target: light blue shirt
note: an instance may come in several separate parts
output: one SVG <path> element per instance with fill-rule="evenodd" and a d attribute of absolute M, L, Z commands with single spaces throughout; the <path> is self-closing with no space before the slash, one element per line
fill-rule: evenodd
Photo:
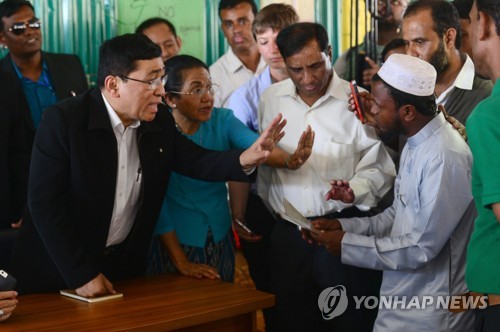
<path fill-rule="evenodd" d="M 231 220 L 227 197 L 227 190 L 225 182 L 208 182 L 183 176 L 172 172 L 166 195 L 156 228 L 155 234 L 161 234 L 175 230 L 180 243 L 188 246 L 204 247 L 209 226 L 212 230 L 215 242 L 222 240 L 227 234 L 231 226 Z M 233 114 L 230 109 L 214 108 L 210 120 L 202 123 L 196 133 L 192 135 L 186 135 L 189 139 L 205 148 L 214 150 L 223 151 L 236 148 L 247 149 L 259 136 L 244 125 Z"/>
<path fill-rule="evenodd" d="M 269 65 L 259 76 L 255 77 L 237 89 L 232 93 L 228 101 L 227 106 L 230 109 L 234 111 L 235 116 L 249 128 L 258 133 L 258 105 L 261 94 L 266 89 L 272 84 Z"/>
<path fill-rule="evenodd" d="M 347 232 L 342 241 L 342 263 L 384 271 L 380 294 L 384 296 L 407 296 L 407 303 L 412 296 L 459 295 L 467 291 L 464 276 L 466 248 L 472 230 L 475 213 L 471 191 L 471 175 L 472 159 L 470 150 L 456 130 L 439 114 L 416 134 L 409 138 L 401 156 L 400 170 L 395 182 L 393 205 L 380 214 L 369 218 L 354 218 L 341 220 L 343 230 Z M 455 315 L 446 309 L 436 309 L 434 303 L 422 310 L 379 309 L 374 331 L 472 331 L 473 316 L 471 310 Z"/>

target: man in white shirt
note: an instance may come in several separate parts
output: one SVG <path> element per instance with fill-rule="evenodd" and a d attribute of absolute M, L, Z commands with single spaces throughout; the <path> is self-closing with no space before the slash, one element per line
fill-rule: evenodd
<path fill-rule="evenodd" d="M 384 146 L 372 128 L 361 124 L 352 113 L 347 111 L 347 94 L 349 83 L 339 78 L 333 70 L 331 63 L 331 48 L 326 31 L 321 25 L 313 23 L 296 23 L 285 28 L 278 33 L 277 42 L 281 54 L 284 59 L 290 79 L 271 85 L 261 96 L 259 107 L 259 127 L 264 128 L 278 112 L 286 113 L 288 134 L 280 146 L 286 151 L 292 151 L 299 134 L 309 125 L 315 130 L 316 136 L 313 151 L 307 163 L 293 173 L 286 169 L 269 169 L 271 179 L 269 183 L 258 182 L 259 189 L 277 214 L 283 213 L 283 198 L 287 199 L 308 219 L 323 216 L 354 216 L 373 207 L 390 188 L 395 176 L 394 165 Z M 378 295 L 377 281 L 380 275 L 372 271 L 342 265 L 340 260 L 330 255 L 323 247 L 309 246 L 301 237 L 299 230 L 279 217 L 272 235 L 273 264 L 276 287 L 276 317 L 277 329 L 281 331 L 312 331 L 331 330 L 332 326 L 322 319 L 321 311 L 317 307 L 318 296 L 322 289 L 340 284 L 347 284 L 358 291 L 360 295 Z M 363 331 L 371 329 L 376 312 L 348 310 L 349 313 L 331 321 L 336 331 Z M 324 196 L 330 188 L 329 182 L 334 179 L 348 179 L 356 195 L 356 199 L 348 203 L 326 200 Z"/>
<path fill-rule="evenodd" d="M 220 86 L 215 95 L 214 107 L 226 107 L 228 99 L 233 91 L 263 71 L 266 65 L 265 61 L 261 57 L 255 40 L 252 31 L 252 23 L 257 12 L 257 8 L 253 0 L 221 0 L 219 4 L 219 14 L 221 21 L 221 28 L 230 47 L 226 53 L 214 63 L 210 67 L 210 73 L 212 81 Z"/>
<path fill-rule="evenodd" d="M 436 97 L 436 104 L 443 104 L 448 114 L 464 124 L 471 112 L 478 103 L 491 94 L 492 88 L 492 83 L 475 75 L 474 64 L 468 55 L 460 52 L 462 39 L 461 34 L 460 18 L 457 10 L 453 4 L 445 0 L 421 0 L 412 2 L 407 8 L 403 17 L 402 30 L 402 37 L 407 45 L 407 54 L 415 56 L 432 64 L 437 72 L 437 78 L 435 90 Z"/>
<path fill-rule="evenodd" d="M 276 38 L 280 30 L 287 26 L 299 22 L 299 17 L 291 5 L 280 3 L 275 3 L 262 8 L 258 13 L 252 25 L 252 29 L 256 38 L 259 52 L 268 65 L 263 72 L 235 90 L 228 100 L 228 108 L 232 110 L 237 118 L 252 130 L 258 132 L 258 105 L 261 93 L 273 83 L 279 82 L 288 78 L 288 73 L 276 43 Z M 242 219 L 253 232 L 262 236 L 260 240 L 256 241 L 245 236 L 245 232 L 239 231 L 242 251 L 248 264 L 250 274 L 255 284 L 257 289 L 270 293 L 274 293 L 274 284 L 271 271 L 271 234 L 275 224 L 275 219 L 258 195 L 256 186 L 252 186 L 247 199 L 246 212 L 244 216 L 236 216 L 233 210 L 232 217 Z M 274 308 L 263 309 L 264 318 L 267 331 L 274 331 Z"/>

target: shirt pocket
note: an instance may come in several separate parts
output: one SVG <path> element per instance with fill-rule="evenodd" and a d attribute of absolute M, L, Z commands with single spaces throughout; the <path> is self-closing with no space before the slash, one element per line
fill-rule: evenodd
<path fill-rule="evenodd" d="M 399 217 L 399 222 L 395 222 L 392 229 L 391 236 L 399 236 L 410 233 L 416 221 L 418 223 L 417 215 L 418 211 L 417 202 L 415 202 L 416 193 L 413 184 L 415 181 L 415 174 L 407 174 L 403 175 L 399 174 L 400 178 L 396 187 L 395 196 L 395 202 L 397 210 L 396 213 Z"/>
<path fill-rule="evenodd" d="M 400 184 L 398 188 L 397 189 L 396 198 L 401 204 L 403 208 L 406 208 L 408 204 L 408 199 L 407 195 L 406 182 L 407 180 L 403 181 L 400 181 Z"/>
<path fill-rule="evenodd" d="M 357 154 L 355 148 L 355 144 L 343 143 L 339 143 L 331 141 L 325 141 L 320 148 L 320 153 L 318 157 L 318 163 L 319 167 L 318 172 L 322 179 L 327 182 L 331 180 L 349 180 L 353 177 L 356 165 L 355 166 L 355 161 L 357 158 Z"/>

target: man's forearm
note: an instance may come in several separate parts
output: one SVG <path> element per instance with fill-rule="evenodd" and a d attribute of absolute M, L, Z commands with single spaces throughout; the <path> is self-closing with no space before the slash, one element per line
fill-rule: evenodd
<path fill-rule="evenodd" d="M 494 214 L 496 218 L 498 223 L 500 223 L 500 203 L 496 203 L 492 204 L 492 209 Z"/>

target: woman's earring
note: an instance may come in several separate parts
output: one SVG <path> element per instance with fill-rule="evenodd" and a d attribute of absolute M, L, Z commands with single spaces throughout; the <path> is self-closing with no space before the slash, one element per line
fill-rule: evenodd
<path fill-rule="evenodd" d="M 177 108 L 177 105 L 175 103 L 171 105 L 172 110 L 173 109 Z"/>

